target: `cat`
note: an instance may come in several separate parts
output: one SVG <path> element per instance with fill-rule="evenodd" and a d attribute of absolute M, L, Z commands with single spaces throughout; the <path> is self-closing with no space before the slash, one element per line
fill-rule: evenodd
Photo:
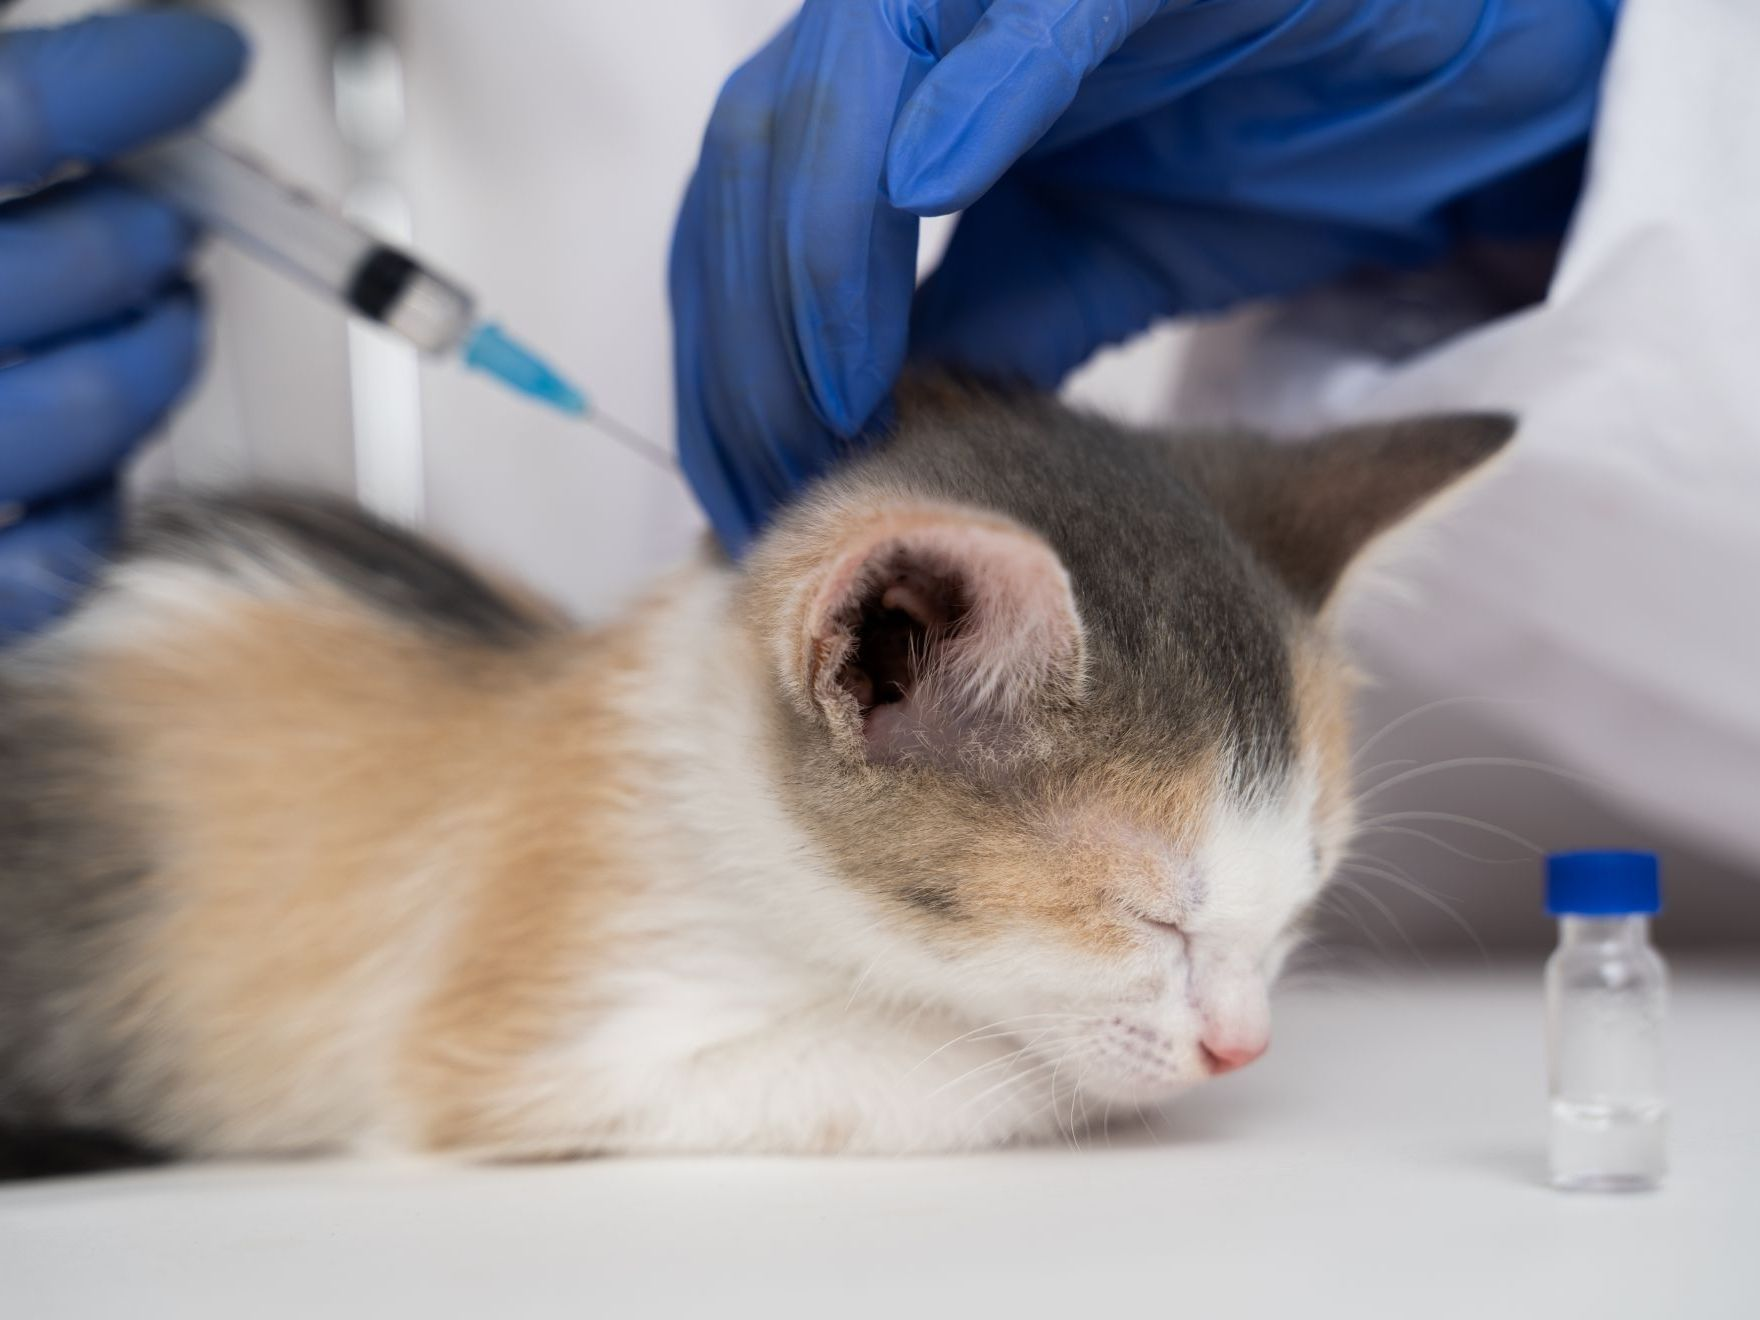
<path fill-rule="evenodd" d="M 282 494 L 186 497 L 145 511 L 90 598 L 54 631 L 0 657 L 0 1126 L 113 1133 L 178 1157 L 394 1150 L 512 1159 L 655 1152 L 946 1152 L 1047 1138 L 1079 1103 L 1154 1104 L 1255 1058 L 1268 1043 L 1267 989 L 1347 841 L 1350 673 L 1327 629 L 1328 604 L 1365 547 L 1496 455 L 1514 430 L 1505 416 L 1463 414 L 1367 425 L 1292 445 L 1245 433 L 1160 434 L 1126 428 L 1029 393 L 942 380 L 907 393 L 891 437 L 801 494 L 738 565 L 708 547 L 615 622 L 585 631 L 412 537 L 336 501 Z"/>

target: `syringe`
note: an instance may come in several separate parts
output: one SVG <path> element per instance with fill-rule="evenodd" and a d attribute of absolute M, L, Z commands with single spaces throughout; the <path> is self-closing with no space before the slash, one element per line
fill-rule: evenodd
<path fill-rule="evenodd" d="M 579 389 L 492 322 L 478 321 L 474 298 L 458 284 L 343 217 L 336 208 L 283 181 L 246 157 L 199 134 L 166 140 L 115 163 L 112 167 L 252 254 L 404 338 L 425 354 L 455 356 L 517 390 L 595 424 L 613 439 L 671 470 L 673 458 L 633 429 L 596 408 Z"/>

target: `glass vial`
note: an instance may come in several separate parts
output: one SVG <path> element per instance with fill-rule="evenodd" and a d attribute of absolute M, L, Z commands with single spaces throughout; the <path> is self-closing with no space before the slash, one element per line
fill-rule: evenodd
<path fill-rule="evenodd" d="M 1551 1182 L 1560 1189 L 1604 1191 L 1643 1190 L 1659 1186 L 1666 1169 L 1666 1109 L 1663 1090 L 1662 1034 L 1667 988 L 1666 966 L 1649 942 L 1648 918 L 1660 910 L 1658 866 L 1653 854 L 1632 852 L 1573 852 L 1553 855 L 1548 861 L 1547 910 L 1560 919 L 1560 944 L 1545 966 L 1551 1119 L 1550 1152 Z"/>

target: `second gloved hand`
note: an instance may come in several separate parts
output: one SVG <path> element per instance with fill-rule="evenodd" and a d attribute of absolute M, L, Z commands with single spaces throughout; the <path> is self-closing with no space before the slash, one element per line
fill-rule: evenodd
<path fill-rule="evenodd" d="M 116 470 L 187 386 L 197 366 L 200 316 L 181 275 L 194 234 L 189 224 L 163 204 L 118 182 L 93 176 L 0 205 L 0 518 L 0 642 L 35 628 L 72 600 L 106 544 L 114 518 Z M 235 30 L 213 19 L 168 10 L 97 18 L 59 28 L 0 32 L 0 188 L 31 185 L 69 162 L 97 163 L 190 122 L 224 92 L 242 72 L 246 48 Z"/>
<path fill-rule="evenodd" d="M 1611 24 L 1611 0 L 806 0 L 797 18 L 730 79 L 717 105 L 676 228 L 672 265 L 681 461 L 724 543 L 737 553 L 791 490 L 826 467 L 876 414 L 910 352 L 1053 385 L 1095 350 L 1164 317 L 1306 288 L 1366 262 L 1414 263 L 1472 232 L 1558 233 L 1572 189 L 1508 187 L 1525 170 L 1546 167 L 1586 138 Z M 918 216 L 964 210 L 949 251 L 912 306 Z M 1473 204 L 1480 190 L 1496 191 L 1496 204 Z"/>

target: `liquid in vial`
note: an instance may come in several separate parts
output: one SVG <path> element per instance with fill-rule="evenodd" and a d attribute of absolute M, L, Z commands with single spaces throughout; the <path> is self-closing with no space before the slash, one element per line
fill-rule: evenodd
<path fill-rule="evenodd" d="M 1666 968 L 1649 941 L 1648 919 L 1660 909 L 1657 861 L 1652 854 L 1628 852 L 1578 852 L 1553 855 L 1548 862 L 1547 909 L 1560 919 L 1560 944 L 1545 968 L 1551 1108 L 1550 1166 L 1553 1186 L 1574 1190 L 1642 1190 L 1658 1186 L 1666 1170 L 1666 1106 L 1663 1093 L 1662 1031 L 1666 999 Z"/>

